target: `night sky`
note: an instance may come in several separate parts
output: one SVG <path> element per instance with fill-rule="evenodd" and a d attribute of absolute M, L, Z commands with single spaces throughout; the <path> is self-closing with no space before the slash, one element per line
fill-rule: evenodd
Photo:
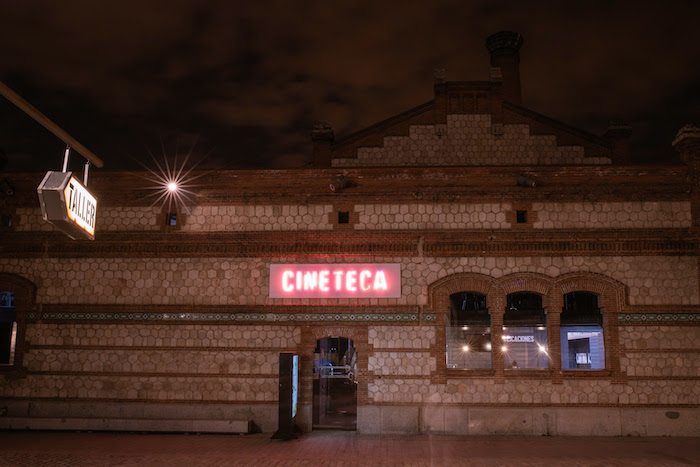
<path fill-rule="evenodd" d="M 315 122 L 330 122 L 338 138 L 432 99 L 433 69 L 444 68 L 450 81 L 487 80 L 490 62 L 484 38 L 500 30 L 518 31 L 525 37 L 520 59 L 524 106 L 600 136 L 611 119 L 624 119 L 633 125 L 633 157 L 636 162 L 677 162 L 670 144 L 677 130 L 686 123 L 700 123 L 700 1 L 571 2 L 434 0 L 430 1 L 129 1 L 34 1 L 0 0 L 0 79 L 106 162 L 103 170 L 134 169 L 138 160 L 152 166 L 149 150 L 162 159 L 163 148 L 170 158 L 192 150 L 194 161 L 203 160 L 201 167 L 245 168 L 260 167 L 277 168 L 302 167 L 312 162 L 309 132 Z M 0 146 L 8 158 L 7 171 L 61 170 L 63 143 L 0 96 Z M 76 153 L 71 166 L 81 167 L 84 159 Z"/>

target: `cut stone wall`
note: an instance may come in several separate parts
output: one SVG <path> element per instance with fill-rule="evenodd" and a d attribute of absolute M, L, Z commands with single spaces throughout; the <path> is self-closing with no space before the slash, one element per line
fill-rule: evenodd
<path fill-rule="evenodd" d="M 506 212 L 511 209 L 510 203 L 498 204 L 487 204 L 433 204 L 389 205 L 356 205 L 355 209 L 359 214 L 359 222 L 355 224 L 355 230 L 376 229 L 493 229 L 510 228 L 511 224 L 506 219 Z"/>
<path fill-rule="evenodd" d="M 637 229 L 660 228 L 688 228 L 691 224 L 690 202 L 609 202 L 587 203 L 532 203 L 533 221 L 532 227 L 538 229 L 622 228 Z M 348 208 L 359 217 L 352 227 L 356 230 L 473 229 L 508 229 L 513 227 L 507 216 L 513 208 L 511 203 L 422 203 L 418 204 L 357 204 Z M 232 205 L 228 206 L 194 206 L 179 225 L 181 231 L 199 232 L 210 231 L 317 231 L 334 229 L 334 224 L 330 219 L 335 207 L 331 205 Z M 157 222 L 163 222 L 160 207 L 109 207 L 98 210 L 97 231 L 155 231 L 164 228 Z M 39 208 L 17 208 L 15 230 L 20 231 L 54 231 L 54 226 L 43 219 Z"/>
<path fill-rule="evenodd" d="M 496 134 L 492 127 L 491 114 L 471 114 L 469 115 L 447 115 L 447 124 L 429 125 L 412 125 L 407 136 L 390 136 L 384 138 L 384 144 L 380 147 L 357 148 L 357 159 L 332 159 L 332 167 L 400 166 L 477 165 L 530 165 L 581 164 L 611 164 L 610 158 L 585 158 L 582 146 L 558 146 L 554 135 L 531 135 L 529 125 L 517 124 L 502 124 L 502 134 Z"/>
<path fill-rule="evenodd" d="M 599 203 L 532 203 L 532 209 L 537 212 L 537 221 L 533 223 L 533 227 L 541 229 L 614 228 L 691 228 L 691 211 L 689 202 L 601 202 Z"/>
<path fill-rule="evenodd" d="M 59 358 L 54 349 L 35 349 L 25 354 L 24 363 L 28 371 L 47 372 L 61 372 L 82 371 L 106 373 L 119 372 L 156 372 L 165 374 L 172 373 L 216 374 L 224 375 L 271 374 L 278 363 L 279 353 L 274 351 L 216 351 L 194 350 L 190 348 L 160 350 L 156 348 L 142 349 L 111 349 L 106 346 L 98 349 L 63 349 Z"/>
<path fill-rule="evenodd" d="M 430 349 L 435 342 L 435 328 L 432 326 L 371 326 L 368 331 L 368 344 L 374 348 L 385 349 L 400 348 L 404 349 L 408 348 L 415 349 Z"/>
<path fill-rule="evenodd" d="M 422 352 L 400 351 L 402 352 L 375 352 L 369 358 L 368 369 L 376 375 L 399 375 L 403 376 L 410 375 L 419 375 L 428 376 L 437 369 L 435 357 L 431 357 L 430 353 Z"/>
<path fill-rule="evenodd" d="M 628 352 L 620 358 L 620 362 L 621 370 L 625 372 L 629 376 L 662 377 L 700 377 L 700 360 L 697 353 L 673 352 L 661 351 L 663 352 Z"/>
<path fill-rule="evenodd" d="M 165 258 L 123 259 L 119 258 L 79 259 L 38 258 L 30 259 L 0 258 L 0 270 L 21 275 L 38 285 L 37 303 L 160 304 L 244 305 L 257 304 L 316 304 L 318 299 L 268 299 L 269 265 L 272 261 L 263 259 Z M 628 286 L 630 305 L 678 304 L 685 305 L 699 305 L 697 260 L 693 257 L 642 256 L 638 257 L 535 257 L 405 258 L 371 258 L 376 262 L 393 262 L 402 264 L 402 298 L 380 300 L 382 305 L 423 305 L 427 303 L 427 285 L 453 273 L 474 272 L 498 278 L 514 273 L 533 272 L 553 277 L 572 272 L 592 272 L 610 277 Z M 380 299 L 325 299 L 327 304 L 378 304 Z M 368 258 L 341 258 L 334 262 L 369 262 Z M 298 261 L 289 259 L 278 263 Z"/>
<path fill-rule="evenodd" d="M 363 434 L 442 434 L 468 436 L 500 435 L 505 436 L 681 436 L 700 436 L 700 408 L 678 408 L 670 411 L 664 408 L 592 407 L 579 408 L 573 407 L 500 407 L 478 406 L 470 407 L 427 405 L 400 406 L 384 405 L 358 406 L 358 431 Z"/>
<path fill-rule="evenodd" d="M 329 221 L 329 213 L 333 212 L 333 205 L 263 205 L 255 206 L 199 206 L 192 208 L 186 222 L 181 229 L 185 231 L 267 231 L 324 230 L 332 229 L 333 225 Z"/>
<path fill-rule="evenodd" d="M 700 349 L 700 326 L 673 326 L 647 325 L 645 326 L 621 326 L 619 329 L 619 339 L 622 346 L 628 349 Z"/>
<path fill-rule="evenodd" d="M 4 397 L 63 398 L 91 400 L 113 400 L 266 402 L 277 401 L 279 350 L 295 350 L 302 340 L 299 326 L 280 326 L 192 325 L 78 324 L 29 323 L 25 338 L 30 344 L 24 355 L 24 365 L 28 372 L 27 377 L 6 382 L 2 392 Z"/>
<path fill-rule="evenodd" d="M 33 345 L 50 346 L 102 346 L 106 347 L 123 346 L 151 346 L 180 348 L 205 347 L 213 350 L 217 347 L 237 347 L 250 348 L 263 347 L 292 349 L 300 343 L 300 329 L 295 326 L 278 325 L 272 326 L 243 326 L 219 324 L 215 326 L 187 324 L 152 324 L 146 325 L 124 323 L 116 324 L 75 324 L 67 325 L 48 323 L 37 323 L 27 326 L 26 337 Z"/>
<path fill-rule="evenodd" d="M 53 399 L 60 398 L 77 399 L 149 401 L 170 401 L 177 400 L 209 402 L 247 402 L 276 401 L 278 397 L 278 379 L 275 375 L 268 378 L 244 377 L 240 376 L 225 378 L 207 377 L 151 375 L 147 376 L 133 375 L 94 375 L 90 374 L 83 376 L 72 374 L 29 374 L 24 378 L 8 384 L 3 390 L 3 397 Z"/>
<path fill-rule="evenodd" d="M 508 381 L 502 384 L 495 383 L 492 379 L 452 379 L 446 384 L 433 384 L 428 380 L 407 378 L 375 379 L 368 384 L 368 397 L 376 403 L 490 404 L 517 405 L 545 404 L 554 406 L 561 405 L 588 404 L 600 405 L 671 404 L 686 404 L 697 405 L 700 401 L 700 387 L 695 380 L 679 381 L 633 380 L 624 385 L 613 384 L 608 380 L 566 380 L 561 384 L 556 384 L 540 379 Z"/>

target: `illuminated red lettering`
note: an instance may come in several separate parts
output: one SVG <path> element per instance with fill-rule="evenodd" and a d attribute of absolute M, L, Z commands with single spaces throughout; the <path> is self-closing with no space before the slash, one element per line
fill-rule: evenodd
<path fill-rule="evenodd" d="M 369 280 L 370 280 L 372 275 L 371 271 L 367 270 L 362 270 L 359 275 L 360 289 L 364 291 L 368 291 L 371 290 L 371 286 Z"/>
<path fill-rule="evenodd" d="M 275 265 L 271 266 L 270 287 L 270 296 L 274 298 L 291 297 L 308 297 L 312 298 L 333 297 L 400 297 L 400 269 L 398 265 L 388 264 L 382 264 L 378 267 L 371 264 L 340 265 L 324 264 L 307 265 L 299 264 L 291 265 Z"/>
<path fill-rule="evenodd" d="M 338 291 L 344 290 L 342 288 L 342 278 L 343 274 L 344 274 L 342 270 L 337 270 L 339 271 L 334 271 L 333 274 L 335 277 L 335 289 Z"/>
<path fill-rule="evenodd" d="M 329 290 L 329 276 L 330 272 L 326 270 L 319 272 L 319 290 L 323 292 L 328 292 Z"/>
<path fill-rule="evenodd" d="M 346 277 L 346 290 L 349 291 L 353 292 L 357 291 L 356 282 L 357 284 L 357 271 L 353 270 L 351 270 L 347 272 Z"/>
<path fill-rule="evenodd" d="M 387 280 L 386 279 L 385 274 L 382 270 L 378 270 L 375 276 L 374 285 L 374 289 L 377 290 L 384 290 L 384 291 L 388 290 Z"/>
<path fill-rule="evenodd" d="M 318 271 L 312 271 L 304 273 L 304 290 L 313 290 L 317 287 L 318 283 Z"/>
<path fill-rule="evenodd" d="M 282 289 L 286 292 L 290 292 L 294 291 L 294 286 L 292 282 L 291 284 L 291 280 L 294 276 L 294 272 L 288 270 L 283 272 L 282 277 Z"/>

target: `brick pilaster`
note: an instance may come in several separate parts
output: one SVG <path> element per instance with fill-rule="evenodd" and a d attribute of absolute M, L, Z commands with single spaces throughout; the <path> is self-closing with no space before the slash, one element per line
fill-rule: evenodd
<path fill-rule="evenodd" d="M 560 288 L 553 286 L 545 297 L 546 303 L 547 351 L 549 358 L 549 368 L 552 375 L 552 383 L 562 384 L 561 353 L 560 329 L 561 319 L 561 313 L 564 302 L 564 295 Z"/>
<path fill-rule="evenodd" d="M 491 322 L 492 361 L 494 372 L 494 383 L 504 383 L 504 358 L 502 350 L 503 342 L 503 324 L 506 302 L 506 295 L 504 290 L 499 287 L 493 287 L 489 292 L 487 299 L 489 306 Z"/>

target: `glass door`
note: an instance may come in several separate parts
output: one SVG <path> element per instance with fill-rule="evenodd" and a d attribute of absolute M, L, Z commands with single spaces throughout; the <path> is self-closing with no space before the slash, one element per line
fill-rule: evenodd
<path fill-rule="evenodd" d="M 357 354 L 354 349 L 352 340 L 344 337 L 328 337 L 318 340 L 314 355 L 313 390 L 313 428 L 319 428 L 356 430 L 357 397 Z"/>

